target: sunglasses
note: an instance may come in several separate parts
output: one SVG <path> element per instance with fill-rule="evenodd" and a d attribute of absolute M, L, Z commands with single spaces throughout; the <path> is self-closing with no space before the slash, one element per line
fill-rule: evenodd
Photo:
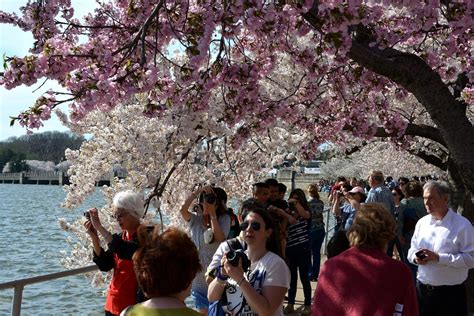
<path fill-rule="evenodd" d="M 260 223 L 258 222 L 254 222 L 250 223 L 247 221 L 245 221 L 240 224 L 240 228 L 242 231 L 246 231 L 249 227 L 249 225 L 251 229 L 255 231 L 259 231 L 261 227 Z"/>
<path fill-rule="evenodd" d="M 398 196 L 398 194 L 396 193 L 392 193 L 393 196 Z"/>

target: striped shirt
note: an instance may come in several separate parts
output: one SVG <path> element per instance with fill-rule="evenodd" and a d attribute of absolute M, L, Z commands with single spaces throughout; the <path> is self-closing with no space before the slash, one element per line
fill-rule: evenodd
<path fill-rule="evenodd" d="M 298 222 L 288 227 L 287 245 L 287 249 L 292 248 L 292 250 L 299 248 L 309 249 L 310 247 L 309 229 L 310 225 L 310 220 L 299 217 Z"/>

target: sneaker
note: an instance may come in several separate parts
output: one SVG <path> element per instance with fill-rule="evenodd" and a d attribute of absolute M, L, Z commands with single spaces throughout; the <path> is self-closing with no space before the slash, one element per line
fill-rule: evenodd
<path fill-rule="evenodd" d="M 302 315 L 311 315 L 311 305 L 303 305 L 299 307 L 296 311 Z"/>
<path fill-rule="evenodd" d="M 294 312 L 294 306 L 293 304 L 289 304 L 283 309 L 283 313 L 285 314 L 289 314 Z"/>

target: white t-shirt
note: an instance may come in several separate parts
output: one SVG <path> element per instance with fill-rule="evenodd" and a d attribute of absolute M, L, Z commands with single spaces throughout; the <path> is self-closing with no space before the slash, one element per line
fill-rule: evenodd
<path fill-rule="evenodd" d="M 273 286 L 289 288 L 290 280 L 290 273 L 286 264 L 282 258 L 269 250 L 260 260 L 251 265 L 249 272 L 244 275 L 246 279 L 258 293 L 262 293 L 263 288 L 267 286 Z M 257 315 L 256 313 L 252 311 L 235 280 L 229 279 L 226 285 L 225 289 L 228 305 L 224 306 L 224 310 L 232 315 L 246 316 Z M 280 306 L 276 311 L 274 315 L 277 316 L 283 315 L 283 300 Z"/>
<path fill-rule="evenodd" d="M 221 260 L 225 253 L 229 252 L 230 248 L 228 244 L 229 239 L 222 242 L 221 243 L 215 252 L 212 258 L 212 260 L 207 269 L 207 273 L 208 272 L 220 266 L 221 264 Z M 245 249 L 246 247 L 245 243 L 241 238 L 239 235 L 238 237 L 236 237 L 239 241 L 241 245 L 241 249 Z"/>
<path fill-rule="evenodd" d="M 204 240 L 204 233 L 207 228 L 203 224 L 203 216 L 191 213 L 191 217 L 189 224 L 191 231 L 191 236 L 193 241 L 198 249 L 200 262 L 204 266 L 208 265 L 211 261 L 213 256 L 219 245 L 219 243 L 215 241 L 211 243 L 206 243 Z M 199 292 L 203 295 L 207 295 L 207 291 L 208 287 L 205 278 L 204 273 L 198 273 L 193 281 L 192 289 Z M 218 222 L 223 233 L 226 237 L 230 228 L 230 217 L 228 214 L 224 214 L 218 217 Z"/>

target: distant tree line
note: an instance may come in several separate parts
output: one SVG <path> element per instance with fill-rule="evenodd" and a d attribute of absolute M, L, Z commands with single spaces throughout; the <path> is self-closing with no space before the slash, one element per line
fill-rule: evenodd
<path fill-rule="evenodd" d="M 54 131 L 16 137 L 12 137 L 0 143 L 0 172 L 8 162 L 11 162 L 10 167 L 10 172 L 15 172 L 28 171 L 28 166 L 25 161 L 30 160 L 51 161 L 57 164 L 65 159 L 63 154 L 67 148 L 74 149 L 79 149 L 85 138 L 69 132 L 62 132 Z"/>

